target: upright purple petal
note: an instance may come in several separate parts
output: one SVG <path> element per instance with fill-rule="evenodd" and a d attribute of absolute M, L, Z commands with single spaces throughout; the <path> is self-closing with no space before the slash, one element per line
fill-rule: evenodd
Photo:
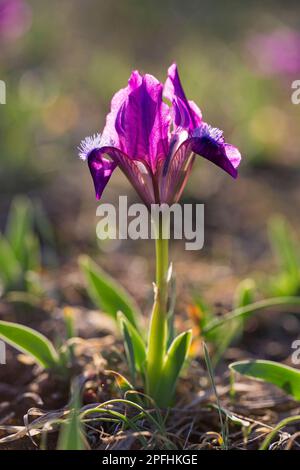
<path fill-rule="evenodd" d="M 121 111 L 130 92 L 130 88 L 128 85 L 127 87 L 119 90 L 113 97 L 111 101 L 111 105 L 110 112 L 106 118 L 106 124 L 102 133 L 102 141 L 109 145 L 121 148 L 119 128 L 118 127 L 117 121 Z"/>
<path fill-rule="evenodd" d="M 168 151 L 168 133 L 170 122 L 169 107 L 163 102 L 162 97 L 163 86 L 155 77 L 147 74 L 143 76 L 136 71 L 132 73 L 129 82 L 129 92 L 125 101 L 119 109 L 116 119 L 116 130 L 118 134 L 120 145 L 120 149 L 130 157 L 145 160 L 149 165 L 154 173 L 157 160 L 162 157 L 166 156 Z"/>
<path fill-rule="evenodd" d="M 172 64 L 168 70 L 168 76 L 164 88 L 164 97 L 168 99 L 172 103 L 173 117 L 175 128 L 187 129 L 191 131 L 197 127 L 199 127 L 202 121 L 201 111 L 193 101 L 188 101 L 186 97 L 182 86 L 180 80 L 176 64 Z"/>

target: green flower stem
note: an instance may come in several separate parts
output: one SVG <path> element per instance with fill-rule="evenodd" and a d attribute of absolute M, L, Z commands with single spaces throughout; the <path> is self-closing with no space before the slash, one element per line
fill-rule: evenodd
<path fill-rule="evenodd" d="M 169 240 L 163 237 L 164 233 L 164 228 L 166 229 L 166 222 L 161 222 L 156 228 L 157 232 L 156 239 L 156 279 L 155 298 L 150 323 L 148 340 L 147 361 L 147 369 L 146 386 L 147 392 L 154 400 L 161 374 L 164 358 L 166 352 L 167 332 L 167 310 L 168 288 L 167 282 L 168 268 L 168 250 Z"/>

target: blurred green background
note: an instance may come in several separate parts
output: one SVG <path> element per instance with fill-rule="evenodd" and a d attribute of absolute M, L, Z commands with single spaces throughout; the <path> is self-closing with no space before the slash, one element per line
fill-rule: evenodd
<path fill-rule="evenodd" d="M 206 202 L 206 242 L 204 254 L 231 263 L 241 271 L 247 271 L 252 262 L 268 255 L 266 239 L 266 221 L 273 212 L 283 213 L 297 226 L 300 201 L 299 187 L 300 107 L 291 103 L 291 83 L 300 77 L 300 7 L 298 2 L 259 2 L 176 0 L 85 0 L 54 0 L 50 2 L 33 0 L 0 0 L 0 79 L 5 81 L 7 90 L 6 105 L 0 105 L 0 224 L 4 227 L 10 202 L 15 194 L 26 193 L 32 198 L 41 199 L 53 224 L 64 255 L 80 251 L 87 245 L 95 243 L 95 211 L 97 204 L 87 166 L 77 158 L 77 146 L 82 138 L 102 130 L 112 94 L 125 85 L 132 68 L 150 72 L 164 82 L 167 68 L 173 61 L 177 62 L 187 95 L 199 105 L 206 121 L 225 131 L 226 140 L 239 147 L 244 158 L 240 170 L 240 178 L 234 183 L 229 177 L 199 158 L 183 200 Z M 121 173 L 116 171 L 102 201 L 115 200 L 118 194 L 130 194 L 132 190 Z M 119 250 L 130 250 L 130 245 L 125 241 Z"/>

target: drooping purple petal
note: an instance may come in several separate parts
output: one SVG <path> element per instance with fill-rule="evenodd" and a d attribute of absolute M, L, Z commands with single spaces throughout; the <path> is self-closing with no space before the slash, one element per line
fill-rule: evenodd
<path fill-rule="evenodd" d="M 235 178 L 237 177 L 237 168 L 241 160 L 241 156 L 238 149 L 224 141 L 223 132 L 216 128 L 213 128 L 204 122 L 202 125 L 193 132 L 192 136 L 189 140 L 191 144 L 191 148 L 193 152 L 209 160 L 221 168 Z"/>
<path fill-rule="evenodd" d="M 88 164 L 94 184 L 96 197 L 99 201 L 105 188 L 113 172 L 116 167 L 116 163 L 104 157 L 103 156 L 100 150 L 94 150 L 88 157 Z"/>
<path fill-rule="evenodd" d="M 108 155 L 112 160 L 121 170 L 135 189 L 145 204 L 148 206 L 155 201 L 152 176 L 148 164 L 144 161 L 136 159 L 131 158 L 123 152 L 116 148 L 112 147 L 104 147 L 100 149 L 102 153 Z"/>
<path fill-rule="evenodd" d="M 166 156 L 168 149 L 168 133 L 170 122 L 170 118 L 169 107 L 162 100 L 163 85 L 154 77 L 147 74 L 143 76 L 136 71 L 131 74 L 128 87 L 129 91 L 127 98 L 120 107 L 116 117 L 115 126 L 118 136 L 121 150 L 129 156 L 135 159 L 145 160 L 149 165 L 154 173 L 157 160 L 162 157 Z"/>
<path fill-rule="evenodd" d="M 237 168 L 241 159 L 241 155 L 237 148 L 225 142 L 222 131 L 203 123 L 201 127 L 196 129 L 192 134 L 192 137 L 187 137 L 183 142 L 184 133 L 179 134 L 180 137 L 170 156 L 159 169 L 158 175 L 159 179 L 160 197 L 161 201 L 171 204 L 179 199 L 184 188 L 194 162 L 194 156 L 197 154 L 209 160 L 224 170 L 236 179 L 237 175 Z"/>
<path fill-rule="evenodd" d="M 121 169 L 130 182 L 147 206 L 155 202 L 155 198 L 152 175 L 148 164 L 144 161 L 131 158 L 119 149 L 112 146 L 103 145 L 103 136 L 97 134 L 93 136 L 85 138 L 81 143 L 78 149 L 80 158 L 88 161 L 89 168 L 93 179 L 96 194 L 96 198 L 100 199 L 105 188 L 114 170 L 117 166 Z M 106 158 L 106 154 L 110 159 Z"/>
<path fill-rule="evenodd" d="M 239 165 L 241 161 L 241 155 L 238 149 L 232 145 L 227 143 L 224 144 L 225 152 L 225 153 L 227 157 L 230 161 L 233 167 L 236 169 Z"/>
<path fill-rule="evenodd" d="M 172 64 L 168 70 L 168 77 L 164 86 L 164 97 L 168 99 L 172 104 L 173 118 L 175 129 L 177 128 L 186 129 L 191 131 L 201 125 L 202 119 L 201 111 L 193 101 L 188 101 L 181 84 L 176 64 Z"/>
<path fill-rule="evenodd" d="M 104 157 L 104 153 L 101 148 L 104 146 L 102 144 L 103 140 L 101 134 L 95 134 L 92 136 L 86 137 L 81 143 L 78 149 L 80 158 L 88 161 L 89 167 L 94 184 L 96 196 L 97 199 L 100 199 L 105 188 L 113 172 L 117 165 L 117 163 L 108 159 Z"/>

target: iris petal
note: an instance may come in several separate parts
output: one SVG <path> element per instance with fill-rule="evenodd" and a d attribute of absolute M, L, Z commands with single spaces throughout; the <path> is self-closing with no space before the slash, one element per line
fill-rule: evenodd
<path fill-rule="evenodd" d="M 167 155 L 168 149 L 168 133 L 170 122 L 170 116 L 169 107 L 162 100 L 163 85 L 154 77 L 147 74 L 142 76 L 136 71 L 132 73 L 129 82 L 129 93 L 124 103 L 120 106 L 119 111 L 116 117 L 116 128 L 118 135 L 121 150 L 132 158 L 144 159 L 150 166 L 154 174 L 157 160 L 162 157 Z"/>
<path fill-rule="evenodd" d="M 127 87 L 120 90 L 113 97 L 103 133 L 85 139 L 79 149 L 81 158 L 88 159 L 89 166 L 94 182 L 97 198 L 101 197 L 102 193 L 116 166 L 122 170 L 147 206 L 153 203 L 166 202 L 171 204 L 179 199 L 193 165 L 195 153 L 214 163 L 235 178 L 241 158 L 238 149 L 225 142 L 222 131 L 203 122 L 201 112 L 194 102 L 187 100 L 181 84 L 176 64 L 172 64 L 168 71 L 168 77 L 164 86 L 152 75 L 142 75 L 137 71 L 132 72 Z M 163 101 L 163 94 L 172 104 L 172 109 Z"/>
<path fill-rule="evenodd" d="M 231 159 L 232 151 L 227 154 L 226 149 L 226 145 L 223 143 L 219 143 L 210 139 L 206 138 L 201 138 L 194 137 L 190 138 L 191 148 L 193 152 L 205 158 L 221 168 L 229 174 L 234 178 L 236 178 L 238 174 L 237 171 L 237 155 L 235 156 L 234 161 L 234 165 Z M 237 149 L 234 150 L 240 155 Z"/>
<path fill-rule="evenodd" d="M 237 177 L 237 168 L 241 159 L 240 153 L 237 148 L 229 144 L 225 143 L 222 131 L 216 128 L 211 127 L 205 123 L 200 127 L 193 132 L 191 137 L 187 137 L 180 145 L 177 145 L 168 161 L 167 169 L 165 163 L 160 169 L 159 174 L 160 200 L 171 204 L 178 201 L 184 188 L 193 165 L 195 153 L 209 160 L 221 168 L 235 178 Z M 178 135 L 184 135 L 183 133 Z"/>
<path fill-rule="evenodd" d="M 108 146 L 92 151 L 88 158 L 89 167 L 94 183 L 97 199 L 100 199 L 104 189 L 114 169 L 118 166 L 128 179 L 139 195 L 145 204 L 149 206 L 155 200 L 153 188 L 153 183 L 151 173 L 149 167 L 145 162 L 136 159 L 134 160 L 117 148 Z M 109 156 L 111 160 L 104 157 L 104 155 Z"/>
<path fill-rule="evenodd" d="M 241 160 L 241 155 L 237 148 L 225 142 L 222 131 L 217 128 L 213 128 L 204 122 L 199 128 L 195 129 L 190 139 L 191 148 L 193 152 L 209 160 L 221 168 L 235 178 L 237 177 L 237 168 Z"/>
<path fill-rule="evenodd" d="M 89 154 L 88 159 L 88 163 L 91 174 L 94 184 L 96 196 L 97 199 L 100 199 L 105 188 L 113 172 L 116 167 L 116 163 L 107 159 L 103 157 L 100 150 L 96 149 Z"/>
<path fill-rule="evenodd" d="M 106 120 L 106 124 L 102 134 L 102 140 L 108 144 L 106 145 L 112 145 L 116 147 L 120 147 L 120 134 L 122 134 L 120 123 L 120 111 L 124 106 L 127 98 L 130 92 L 130 87 L 128 86 L 120 90 L 112 97 L 110 112 L 107 116 Z"/>
<path fill-rule="evenodd" d="M 172 64 L 168 70 L 168 77 L 164 86 L 164 97 L 168 99 L 172 104 L 174 125 L 175 125 L 175 131 L 177 128 L 182 129 L 192 130 L 200 125 L 202 121 L 201 111 L 193 101 L 188 101 L 186 97 L 182 86 L 180 80 L 176 64 Z"/>

